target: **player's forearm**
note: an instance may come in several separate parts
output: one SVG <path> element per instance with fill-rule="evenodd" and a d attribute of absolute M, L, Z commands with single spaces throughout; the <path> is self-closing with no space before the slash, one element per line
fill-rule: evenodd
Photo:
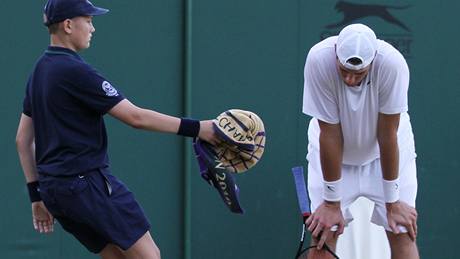
<path fill-rule="evenodd" d="M 21 141 L 17 141 L 17 148 L 21 166 L 27 183 L 33 182 L 38 180 L 38 174 L 36 169 L 35 154 L 35 147 L 34 142 Z"/>
<path fill-rule="evenodd" d="M 139 112 L 138 117 L 135 121 L 134 127 L 146 130 L 153 131 L 169 133 L 173 133 L 173 134 L 177 133 L 179 128 L 180 122 L 180 118 L 175 117 L 156 112 L 151 110 L 145 109 L 140 108 Z"/>
<path fill-rule="evenodd" d="M 340 125 L 335 125 L 327 124 L 320 122 L 321 131 L 319 140 L 320 144 L 320 156 L 321 164 L 323 175 L 324 181 L 335 181 L 341 179 L 341 172 L 343 152 L 343 139 L 341 130 Z"/>
<path fill-rule="evenodd" d="M 341 193 L 340 195 L 341 183 L 341 171 L 342 163 L 343 143 L 341 135 L 322 132 L 320 135 L 320 157 L 323 176 L 324 181 L 323 184 L 323 198 L 328 206 L 340 207 Z"/>
<path fill-rule="evenodd" d="M 382 175 L 385 180 L 393 180 L 398 178 L 399 172 L 399 150 L 397 140 L 397 134 L 383 136 L 381 140 L 379 137 L 380 157 L 382 171 Z"/>
<path fill-rule="evenodd" d="M 22 113 L 20 120 L 16 137 L 16 145 L 24 175 L 28 183 L 32 182 L 37 181 L 38 177 L 36 168 L 35 153 L 35 137 L 33 123 L 32 118 Z"/>
<path fill-rule="evenodd" d="M 377 135 L 380 151 L 380 160 L 383 180 L 382 183 L 384 200 L 387 205 L 387 211 L 393 210 L 389 206 L 398 205 L 396 204 L 399 199 L 399 153 L 397 133 L 398 131 L 400 115 L 398 114 L 379 114 Z"/>
<path fill-rule="evenodd" d="M 321 164 L 323 175 L 324 180 L 329 181 L 335 181 L 341 178 L 341 169 L 343 148 L 343 144 L 341 140 L 325 136 L 320 138 L 320 152 Z"/>
<path fill-rule="evenodd" d="M 397 133 L 399 125 L 399 114 L 389 115 L 379 114 L 378 125 L 378 131 L 377 135 L 380 151 L 380 158 L 382 171 L 382 175 L 385 180 L 393 180 L 398 178 L 399 172 L 399 150 L 398 146 Z"/>
<path fill-rule="evenodd" d="M 125 99 L 113 107 L 109 112 L 109 114 L 129 125 L 135 128 L 147 130 L 151 131 L 155 131 L 169 133 L 177 133 L 180 125 L 180 119 L 172 116 L 167 115 L 151 110 L 145 109 L 138 107 L 130 102 L 129 100 Z"/>

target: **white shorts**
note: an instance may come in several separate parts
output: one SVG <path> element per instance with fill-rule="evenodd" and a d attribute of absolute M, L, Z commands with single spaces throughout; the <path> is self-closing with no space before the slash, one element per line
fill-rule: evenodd
<path fill-rule="evenodd" d="M 353 216 L 348 208 L 358 197 L 365 197 L 375 203 L 371 221 L 375 224 L 384 227 L 386 230 L 391 231 L 388 225 L 386 213 L 386 209 L 383 197 L 382 175 L 380 159 L 377 159 L 368 164 L 361 166 L 342 165 L 341 208 L 346 224 L 353 220 Z M 400 151 L 400 164 L 399 168 L 400 188 L 400 200 L 415 208 L 415 204 L 417 191 L 416 164 L 416 156 L 414 152 L 406 151 Z M 323 203 L 323 178 L 320 161 L 319 151 L 313 148 L 309 147 L 309 152 L 307 156 L 308 163 L 308 189 L 311 202 L 311 210 L 314 211 Z"/>

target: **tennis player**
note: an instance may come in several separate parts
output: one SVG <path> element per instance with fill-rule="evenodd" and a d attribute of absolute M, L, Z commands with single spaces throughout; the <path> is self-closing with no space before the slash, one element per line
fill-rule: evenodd
<path fill-rule="evenodd" d="M 318 43 L 310 49 L 306 61 L 304 73 L 305 77 L 304 86 L 303 112 L 312 117 L 308 129 L 309 192 L 311 196 L 313 213 L 307 221 L 308 228 L 314 237 L 313 241 L 320 249 L 326 241 L 329 247 L 334 248 L 338 237 L 344 230 L 345 225 L 353 219 L 348 207 L 359 197 L 366 197 L 376 204 L 370 221 L 385 228 L 391 249 L 392 259 L 410 259 L 419 258 L 416 244 L 417 226 L 417 213 L 415 207 L 417 188 L 414 138 L 408 112 L 409 69 L 405 60 L 399 51 L 384 41 L 378 39 L 372 29 L 362 24 L 352 24 L 342 29 L 338 36 L 332 36 Z M 325 254 L 314 249 L 310 254 Z M 338 225 L 338 230 L 334 232 L 331 228 Z"/>

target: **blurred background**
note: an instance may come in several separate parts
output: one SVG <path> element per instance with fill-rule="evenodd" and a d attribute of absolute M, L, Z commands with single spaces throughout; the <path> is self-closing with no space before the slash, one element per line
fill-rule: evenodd
<path fill-rule="evenodd" d="M 300 233 L 300 217 L 290 168 L 297 165 L 305 165 L 307 117 L 301 113 L 303 86 L 303 66 L 308 50 L 321 39 L 338 33 L 344 25 L 357 22 L 365 23 L 373 28 L 379 38 L 384 39 L 399 49 L 407 59 L 411 73 L 409 102 L 417 149 L 419 190 L 417 201 L 419 216 L 418 244 L 422 258 L 456 258 L 455 249 L 459 242 L 457 221 L 460 216 L 460 195 L 455 192 L 460 178 L 458 153 L 460 125 L 457 112 L 460 101 L 459 45 L 457 13 L 460 7 L 459 1 L 382 1 L 234 0 L 230 1 L 214 0 L 134 0 L 130 1 L 94 0 L 93 4 L 111 9 L 110 14 L 93 19 L 96 28 L 91 48 L 80 54 L 104 75 L 135 104 L 175 116 L 189 115 L 199 119 L 209 119 L 230 108 L 246 109 L 255 112 L 264 120 L 267 133 L 267 147 L 260 163 L 251 172 L 236 176 L 245 215 L 231 214 L 211 187 L 202 181 L 192 155 L 190 141 L 177 136 L 137 131 L 107 116 L 106 121 L 109 134 L 109 151 L 113 173 L 128 185 L 144 208 L 152 224 L 151 232 L 166 259 L 205 259 L 256 258 L 284 259 L 294 257 Z M 15 148 L 15 136 L 27 78 L 35 63 L 49 43 L 49 37 L 42 21 L 43 0 L 0 1 L 0 34 L 1 114 L 0 143 L 2 180 L 0 184 L 0 258 L 94 258 L 77 241 L 58 226 L 52 235 L 40 235 L 33 230 L 29 203 L 24 179 Z"/>

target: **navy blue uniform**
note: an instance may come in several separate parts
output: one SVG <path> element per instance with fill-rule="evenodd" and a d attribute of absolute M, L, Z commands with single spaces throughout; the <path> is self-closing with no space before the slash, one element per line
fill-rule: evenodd
<path fill-rule="evenodd" d="M 34 122 L 37 168 L 39 173 L 58 176 L 79 174 L 92 169 L 108 166 L 107 147 L 107 136 L 103 118 L 104 114 L 123 99 L 123 95 L 114 88 L 110 84 L 104 77 L 99 74 L 76 53 L 69 49 L 57 47 L 49 47 L 38 61 L 34 70 L 29 79 L 24 104 L 23 113 L 32 118 Z"/>
<path fill-rule="evenodd" d="M 107 150 L 107 135 L 103 115 L 125 98 L 107 80 L 88 64 L 75 52 L 69 49 L 58 47 L 49 47 L 37 62 L 34 70 L 29 79 L 23 106 L 23 113 L 32 118 L 35 132 L 36 163 L 40 181 L 41 196 L 48 209 L 67 231 L 71 233 L 92 252 L 99 252 L 109 243 L 113 243 L 126 250 L 150 228 L 149 224 L 141 208 L 125 185 L 110 174 Z"/>

